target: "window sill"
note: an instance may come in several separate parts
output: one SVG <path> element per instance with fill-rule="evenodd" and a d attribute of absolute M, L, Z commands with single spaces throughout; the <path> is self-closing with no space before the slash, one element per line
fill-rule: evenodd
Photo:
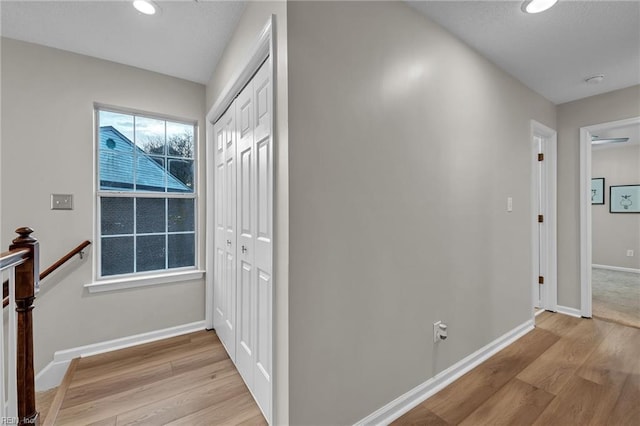
<path fill-rule="evenodd" d="M 112 291 L 165 284 L 201 279 L 204 275 L 204 271 L 200 270 L 191 270 L 187 271 L 172 272 L 153 275 L 133 277 L 97 281 L 83 285 L 91 293 L 95 293 Z"/>

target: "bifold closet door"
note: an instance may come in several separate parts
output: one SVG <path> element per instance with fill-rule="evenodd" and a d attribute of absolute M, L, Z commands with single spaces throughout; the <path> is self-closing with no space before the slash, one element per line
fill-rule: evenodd
<path fill-rule="evenodd" d="M 271 359 L 272 229 L 272 167 L 271 118 L 272 100 L 270 75 L 268 66 L 264 64 L 236 99 L 235 103 L 237 138 L 237 195 L 238 257 L 237 330 L 236 366 L 268 419 L 271 403 Z"/>
<path fill-rule="evenodd" d="M 270 71 L 266 61 L 214 126 L 216 146 L 215 229 L 214 327 L 241 375 L 268 420 L 271 416 L 272 360 L 272 306 L 273 152 L 271 132 L 272 92 Z"/>
<path fill-rule="evenodd" d="M 236 340 L 236 244 L 236 131 L 234 111 L 230 109 L 214 124 L 214 133 L 216 154 L 215 159 L 215 261 L 214 284 L 214 328 L 232 360 L 235 360 Z"/>

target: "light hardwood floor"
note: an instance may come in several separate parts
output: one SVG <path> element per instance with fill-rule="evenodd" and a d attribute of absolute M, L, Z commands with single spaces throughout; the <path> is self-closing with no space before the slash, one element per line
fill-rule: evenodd
<path fill-rule="evenodd" d="M 591 320 L 544 312 L 537 317 L 535 329 L 397 420 L 392 425 L 563 425 L 609 425 L 613 426 L 640 425 L 640 330 L 596 319 Z"/>
<path fill-rule="evenodd" d="M 105 354 L 80 359 L 77 365 L 56 420 L 55 425 L 126 425 L 135 424 L 158 425 L 266 425 L 265 420 L 215 333 L 204 331 Z"/>
<path fill-rule="evenodd" d="M 535 329 L 397 420 L 393 425 L 580 425 L 640 425 L 640 330 L 605 321 L 582 319 L 545 312 L 538 316 Z M 79 360 L 57 417 L 55 425 L 124 425 L 135 424 L 158 425 L 266 425 L 264 418 L 214 332 L 200 332 Z M 49 392 L 42 403 L 49 403 L 53 397 Z"/>

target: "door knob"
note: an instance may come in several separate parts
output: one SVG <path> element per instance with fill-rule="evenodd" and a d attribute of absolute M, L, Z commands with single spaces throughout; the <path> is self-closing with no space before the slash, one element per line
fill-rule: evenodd
<path fill-rule="evenodd" d="M 226 240 L 226 244 L 229 246 L 231 246 L 231 241 L 230 240 Z"/>
<path fill-rule="evenodd" d="M 244 245 L 241 247 L 242 253 L 246 253 L 247 251 L 247 247 L 245 247 Z"/>

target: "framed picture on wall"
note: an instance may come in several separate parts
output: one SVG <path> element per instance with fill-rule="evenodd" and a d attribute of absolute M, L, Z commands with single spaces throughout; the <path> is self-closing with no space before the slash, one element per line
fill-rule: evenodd
<path fill-rule="evenodd" d="M 605 203 L 604 199 L 605 183 L 605 178 L 593 178 L 591 184 L 591 197 L 592 205 L 604 205 Z"/>
<path fill-rule="evenodd" d="M 635 185 L 624 185 L 610 186 L 610 213 L 640 213 L 640 184 Z"/>

